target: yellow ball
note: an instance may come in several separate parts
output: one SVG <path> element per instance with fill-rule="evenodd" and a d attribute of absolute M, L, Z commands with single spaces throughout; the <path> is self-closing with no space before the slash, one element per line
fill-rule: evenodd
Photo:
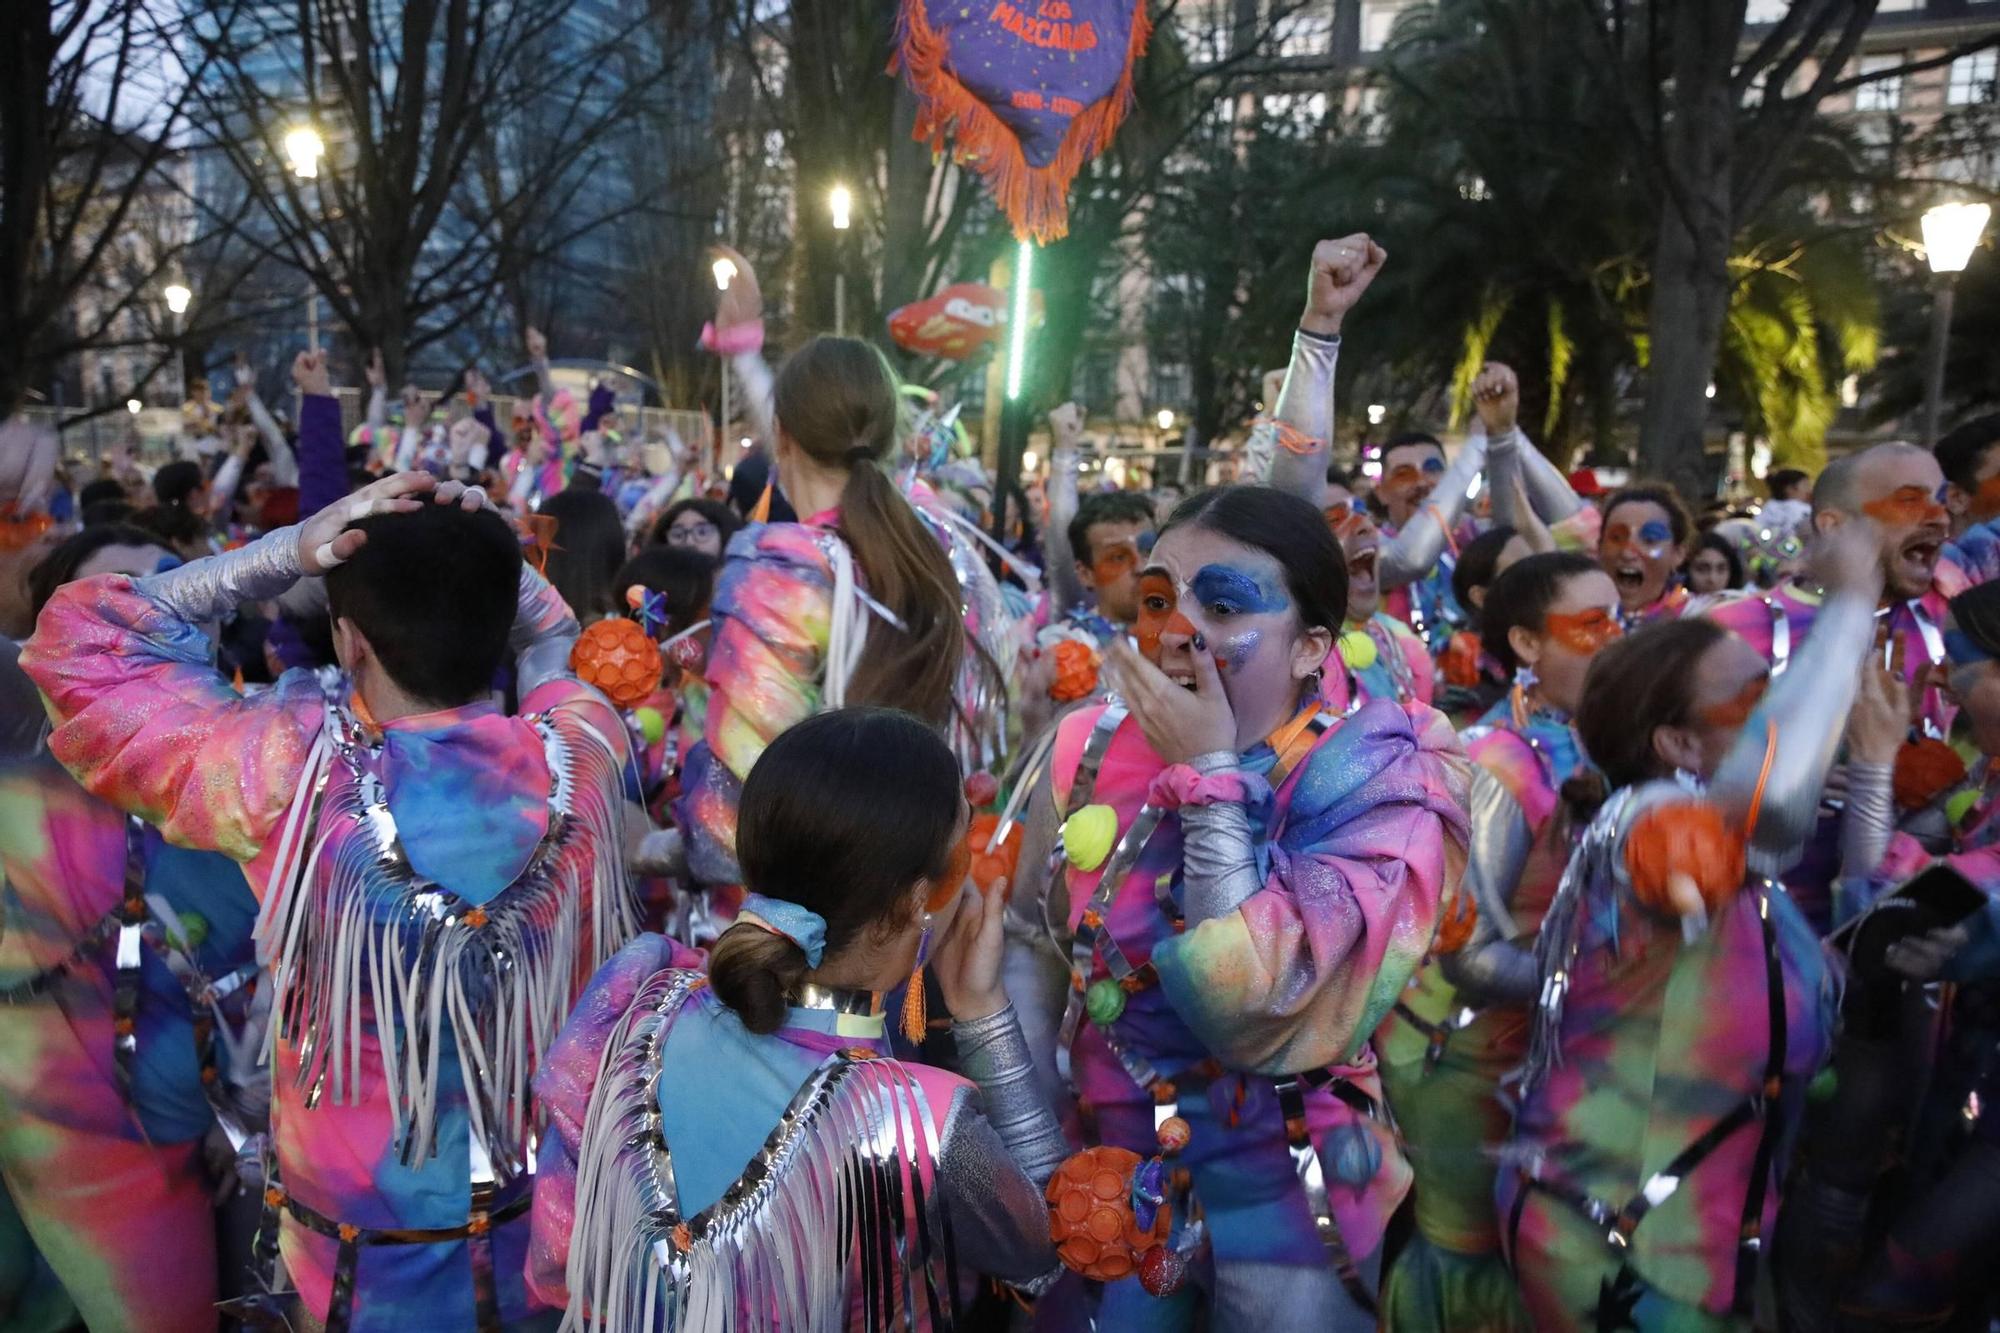
<path fill-rule="evenodd" d="M 634 716 L 644 739 L 648 745 L 657 745 L 664 739 L 666 728 L 665 719 L 658 710 L 650 707 L 641 707 L 635 710 Z"/>
<path fill-rule="evenodd" d="M 1375 665 L 1378 659 L 1378 650 L 1374 639 L 1364 630 L 1355 629 L 1343 633 L 1338 642 L 1339 653 L 1343 661 L 1353 670 L 1366 670 Z"/>
<path fill-rule="evenodd" d="M 1088 873 L 1100 867 L 1109 855 L 1117 839 L 1118 823 L 1115 810 L 1108 805 L 1092 804 L 1080 809 L 1063 824 L 1061 831 L 1065 854 L 1070 864 L 1078 870 Z"/>

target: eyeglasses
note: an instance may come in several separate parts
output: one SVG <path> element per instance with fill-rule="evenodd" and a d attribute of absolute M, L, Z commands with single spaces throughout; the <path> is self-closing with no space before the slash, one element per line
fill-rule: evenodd
<path fill-rule="evenodd" d="M 715 540 L 719 535 L 719 529 L 713 523 L 702 522 L 697 524 L 677 525 L 669 528 L 666 534 L 666 543 L 671 546 L 694 546 Z"/>

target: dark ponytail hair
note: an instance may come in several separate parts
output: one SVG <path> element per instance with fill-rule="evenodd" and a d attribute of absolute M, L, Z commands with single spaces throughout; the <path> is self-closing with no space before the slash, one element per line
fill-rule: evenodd
<path fill-rule="evenodd" d="M 1234 485 L 1207 489 L 1190 496 L 1175 508 L 1159 535 L 1163 536 L 1184 524 L 1207 529 L 1270 555 L 1284 569 L 1288 588 L 1305 628 L 1322 627 L 1338 638 L 1346 616 L 1348 587 L 1346 565 L 1342 550 L 1323 514 L 1308 501 L 1268 486 Z"/>
<path fill-rule="evenodd" d="M 939 542 L 899 492 L 885 469 L 898 445 L 900 408 L 896 376 L 879 349 L 859 339 L 819 336 L 788 357 L 775 379 L 773 406 L 779 430 L 821 467 L 846 469 L 847 479 L 840 501 L 839 532 L 853 552 L 870 595 L 893 612 L 907 629 L 874 623 L 847 696 L 857 703 L 895 704 L 940 727 L 953 715 L 953 691 L 967 648 L 957 579 Z"/>
<path fill-rule="evenodd" d="M 1469 627 L 1477 631 L 1481 619 L 1480 608 L 1470 596 L 1475 589 L 1489 588 L 1496 576 L 1495 570 L 1503 550 L 1519 533 L 1514 527 L 1502 524 L 1494 527 L 1479 535 L 1461 549 L 1451 575 L 1451 581 L 1454 597 L 1469 619 Z"/>
<path fill-rule="evenodd" d="M 856 707 L 820 713 L 783 732 L 762 752 L 745 781 L 738 810 L 737 851 L 745 885 L 755 893 L 800 904 L 826 919 L 825 956 L 832 957 L 872 930 L 900 930 L 920 907 L 913 886 L 946 872 L 963 803 L 958 762 L 935 730 L 918 718 L 895 709 Z M 715 994 L 754 1033 L 771 1033 L 781 1025 L 791 995 L 809 969 L 804 951 L 787 939 L 747 923 L 726 930 L 712 950 L 708 974 Z"/>
<path fill-rule="evenodd" d="M 1653 747 L 1654 732 L 1662 726 L 1685 726 L 1692 720 L 1696 669 L 1702 656 L 1725 638 L 1729 632 L 1707 618 L 1656 621 L 1608 645 L 1591 661 L 1575 722 L 1584 747 L 1615 790 L 1664 775 L 1663 766 Z"/>
<path fill-rule="evenodd" d="M 1574 577 L 1603 572 L 1597 561 L 1575 552 L 1553 552 L 1530 555 L 1513 564 L 1489 585 L 1479 624 L 1482 648 L 1510 675 L 1521 666 L 1508 636 L 1511 628 L 1519 627 L 1541 632 L 1550 606 L 1560 597 L 1565 584 Z"/>

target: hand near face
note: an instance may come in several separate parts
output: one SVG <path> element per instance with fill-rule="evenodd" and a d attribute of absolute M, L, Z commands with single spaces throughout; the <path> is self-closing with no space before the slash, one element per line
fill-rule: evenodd
<path fill-rule="evenodd" d="M 971 1021 L 991 1016 L 1006 1007 L 1008 1000 L 1000 978 L 1005 949 L 1004 918 L 1007 890 L 1004 882 L 983 893 L 975 889 L 963 890 L 932 959 L 932 969 L 946 1004 L 955 1020 Z"/>
<path fill-rule="evenodd" d="M 1193 690 L 1177 683 L 1122 639 L 1113 641 L 1105 655 L 1115 687 L 1156 753 L 1169 764 L 1187 762 L 1203 754 L 1236 750 L 1236 720 L 1212 652 L 1205 644 L 1189 649 L 1194 671 Z"/>

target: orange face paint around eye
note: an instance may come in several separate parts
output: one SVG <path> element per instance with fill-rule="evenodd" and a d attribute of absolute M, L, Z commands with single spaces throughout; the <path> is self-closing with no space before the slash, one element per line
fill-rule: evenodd
<path fill-rule="evenodd" d="M 1549 613 L 1544 620 L 1545 631 L 1559 644 L 1573 652 L 1587 655 L 1595 653 L 1621 636 L 1624 630 L 1614 614 L 1601 607 L 1575 613 Z"/>
<path fill-rule="evenodd" d="M 1098 583 L 1111 583 L 1136 567 L 1139 558 L 1136 544 L 1128 542 L 1116 545 L 1104 550 L 1092 563 L 1091 567 L 1093 576 Z"/>
<path fill-rule="evenodd" d="M 1886 526 L 1911 526 L 1946 517 L 1948 512 L 1937 495 L 1920 486 L 1909 485 L 1898 488 L 1887 495 L 1863 504 L 1863 512 Z"/>
<path fill-rule="evenodd" d="M 1161 573 L 1141 574 L 1139 585 L 1139 605 L 1134 630 L 1140 652 L 1150 660 L 1157 661 L 1160 651 L 1160 637 L 1167 630 L 1170 619 L 1176 615 L 1176 591 L 1169 577 Z"/>

